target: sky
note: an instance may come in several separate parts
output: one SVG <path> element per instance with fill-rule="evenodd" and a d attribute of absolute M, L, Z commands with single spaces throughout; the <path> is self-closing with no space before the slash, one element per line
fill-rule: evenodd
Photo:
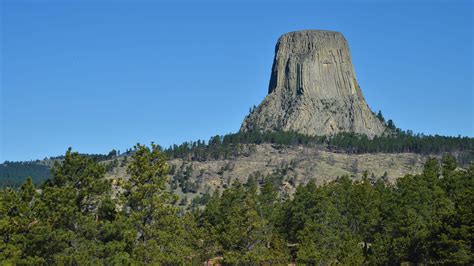
<path fill-rule="evenodd" d="M 380 110 L 400 128 L 426 134 L 474 136 L 473 57 L 473 1 L 220 1 L 209 2 L 187 1 L 168 2 L 158 1 L 42 1 L 2 0 L 1 4 L 0 103 L 0 162 L 37 159 L 64 154 L 68 147 L 83 153 L 106 153 L 113 149 L 124 150 L 138 143 L 148 144 L 152 141 L 166 147 L 170 145 L 238 131 L 242 121 L 251 106 L 258 105 L 267 93 L 276 40 L 286 32 L 305 29 L 320 29 L 341 31 L 349 43 L 357 78 L 369 106 L 375 111 Z"/>

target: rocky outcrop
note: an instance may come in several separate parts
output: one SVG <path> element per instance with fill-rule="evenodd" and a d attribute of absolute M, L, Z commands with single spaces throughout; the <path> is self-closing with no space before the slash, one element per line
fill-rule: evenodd
<path fill-rule="evenodd" d="M 269 87 L 268 94 L 261 104 L 246 117 L 241 127 L 242 132 L 255 130 L 266 131 L 293 131 L 309 135 L 330 135 L 345 132 L 364 134 L 370 137 L 380 135 L 385 131 L 385 127 L 374 114 L 366 103 L 356 79 L 347 42 L 341 33 L 331 31 L 308 30 L 288 33 L 280 37 L 277 43 Z"/>

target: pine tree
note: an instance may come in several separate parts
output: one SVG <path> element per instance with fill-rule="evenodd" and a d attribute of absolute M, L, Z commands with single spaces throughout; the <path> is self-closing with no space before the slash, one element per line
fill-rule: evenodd
<path fill-rule="evenodd" d="M 125 213 L 128 217 L 134 233 L 133 248 L 131 254 L 134 260 L 147 264 L 177 263 L 183 262 L 193 254 L 192 250 L 185 236 L 190 232 L 186 232 L 182 221 L 178 216 L 178 211 L 173 205 L 175 199 L 166 189 L 169 167 L 166 162 L 166 157 L 160 150 L 158 146 L 152 143 L 151 149 L 143 145 L 138 144 L 135 148 L 135 152 L 128 167 L 128 172 L 131 176 L 125 187 Z"/>

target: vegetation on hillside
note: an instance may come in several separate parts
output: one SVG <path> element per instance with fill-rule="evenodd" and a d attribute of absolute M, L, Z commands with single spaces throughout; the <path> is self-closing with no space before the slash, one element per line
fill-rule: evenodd
<path fill-rule="evenodd" d="M 418 264 L 474 264 L 472 248 L 474 227 L 472 203 L 474 199 L 474 164 L 466 170 L 460 170 L 452 156 L 444 156 L 442 160 L 429 159 L 422 174 L 402 176 L 393 187 L 380 180 L 372 180 L 366 177 L 359 181 L 352 181 L 346 176 L 319 188 L 312 182 L 299 186 L 293 197 L 284 194 L 270 177 L 258 183 L 254 177 L 244 184 L 237 182 L 221 192 L 214 193 L 201 202 L 206 205 L 185 213 L 177 207 L 178 199 L 166 189 L 169 168 L 165 156 L 155 144 L 150 147 L 137 145 L 128 165 L 129 180 L 109 180 L 104 178 L 106 167 L 89 158 L 68 150 L 61 163 L 56 162 L 52 171 L 52 178 L 37 189 L 30 178 L 17 190 L 5 188 L 0 191 L 0 261 L 4 264 L 66 264 L 70 265 L 95 264 L 197 264 L 213 258 L 220 260 L 225 264 L 285 264 L 293 261 L 309 264 L 371 264 L 382 265 L 408 262 Z"/>
<path fill-rule="evenodd" d="M 390 134 L 370 139 L 366 136 L 349 133 L 343 133 L 332 136 L 309 136 L 294 132 L 261 132 L 257 131 L 232 133 L 222 136 L 217 135 L 206 141 L 202 140 L 187 142 L 164 149 L 165 154 L 171 159 L 180 158 L 193 161 L 204 161 L 222 159 L 233 159 L 239 156 L 246 156 L 255 151 L 255 145 L 266 143 L 292 146 L 297 145 L 313 146 L 336 152 L 342 152 L 354 154 L 371 153 L 402 153 L 406 152 L 427 155 L 439 155 L 447 153 L 453 155 L 461 166 L 467 166 L 474 158 L 474 138 L 432 135 L 414 134 L 410 131 L 403 131 L 396 128 L 391 120 L 385 121 L 380 111 L 377 116 L 390 130 Z M 17 162 L 6 162 L 0 165 L 0 187 L 19 187 L 29 175 L 33 178 L 33 182 L 37 185 L 49 178 L 50 166 L 43 162 L 62 161 L 64 156 L 51 157 L 45 161 Z M 126 158 L 133 153 L 134 149 L 128 149 L 123 153 L 113 150 L 106 154 L 81 154 L 97 162 L 112 160 L 106 166 L 106 170 L 110 171 L 115 167 L 119 166 L 118 160 L 114 160 L 119 156 Z M 126 159 L 121 163 L 126 165 Z"/>
<path fill-rule="evenodd" d="M 185 142 L 180 145 L 173 145 L 164 151 L 171 158 L 185 158 L 193 160 L 203 161 L 211 159 L 231 158 L 241 154 L 251 152 L 240 144 L 254 144 L 269 143 L 281 145 L 295 145 L 318 146 L 337 152 L 358 153 L 399 153 L 408 152 L 422 154 L 436 154 L 451 153 L 457 155 L 458 162 L 463 165 L 467 164 L 474 159 L 474 138 L 464 137 L 460 136 L 456 137 L 433 135 L 428 136 L 420 134 L 415 135 L 410 132 L 405 132 L 399 131 L 390 135 L 377 137 L 370 139 L 366 136 L 349 133 L 344 133 L 331 136 L 309 136 L 294 132 L 264 132 L 255 131 L 251 132 L 241 132 L 219 136 L 214 136 L 207 142 L 199 140 L 195 142 Z"/>
<path fill-rule="evenodd" d="M 22 162 L 6 161 L 2 164 L 0 164 L 0 188 L 7 187 L 19 188 L 25 181 L 29 177 L 31 177 L 34 184 L 39 185 L 51 177 L 51 165 L 56 161 L 60 161 L 65 159 L 65 156 L 57 156 L 53 157 L 50 157 L 43 160 L 27 161 Z M 115 149 L 106 154 L 80 154 L 83 156 L 91 159 L 96 162 L 107 160 L 117 157 L 119 154 Z"/>
<path fill-rule="evenodd" d="M 47 165 L 40 162 L 35 161 L 25 162 L 9 162 L 7 161 L 0 165 L 0 187 L 19 187 L 29 176 L 33 178 L 32 180 L 35 184 L 39 184 L 50 178 L 50 173 L 51 169 Z"/>

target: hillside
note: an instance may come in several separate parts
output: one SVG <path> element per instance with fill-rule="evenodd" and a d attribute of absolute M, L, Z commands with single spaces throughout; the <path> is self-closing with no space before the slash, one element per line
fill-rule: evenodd
<path fill-rule="evenodd" d="M 170 187 L 181 194 L 181 190 L 193 197 L 198 193 L 211 192 L 218 188 L 224 188 L 235 180 L 246 181 L 251 175 L 256 178 L 271 174 L 280 177 L 290 193 L 299 184 L 314 180 L 318 185 L 344 175 L 358 180 L 366 170 L 368 177 L 375 178 L 385 176 L 385 180 L 393 183 L 395 179 L 406 174 L 419 173 L 423 163 L 430 157 L 440 157 L 445 154 L 453 155 L 461 167 L 467 168 L 474 157 L 474 139 L 466 137 L 453 137 L 414 135 L 401 131 L 394 135 L 369 139 L 363 135 L 341 134 L 330 137 L 314 137 L 288 132 L 261 133 L 257 132 L 228 134 L 224 136 L 215 136 L 206 141 L 187 142 L 164 149 L 171 167 L 170 178 Z M 0 165 L 0 186 L 18 187 L 31 175 L 35 184 L 39 185 L 50 176 L 50 170 L 55 161 L 61 162 L 63 155 L 47 159 L 27 162 L 6 162 Z M 106 166 L 108 178 L 126 177 L 127 159 L 135 152 L 129 148 L 125 153 L 119 154 L 115 149 L 107 154 L 82 154 Z"/>
<path fill-rule="evenodd" d="M 250 144 L 244 145 L 242 148 L 245 152 L 235 158 L 229 159 L 212 159 L 204 161 L 198 161 L 182 158 L 168 160 L 171 167 L 170 176 L 170 185 L 178 194 L 192 198 L 198 194 L 208 193 L 228 187 L 236 180 L 245 183 L 250 176 L 260 180 L 267 176 L 272 176 L 280 181 L 283 189 L 292 195 L 299 184 L 305 184 L 312 181 L 319 185 L 332 181 L 341 176 L 346 175 L 353 179 L 360 180 L 366 170 L 369 177 L 375 179 L 383 178 L 388 182 L 392 183 L 399 177 L 409 174 L 421 173 L 424 162 L 431 156 L 412 153 L 374 153 L 352 154 L 330 151 L 321 147 L 312 147 L 301 145 L 282 145 L 265 143 L 260 145 Z M 127 177 L 126 166 L 123 162 L 124 157 L 120 157 L 115 164 L 107 173 L 107 178 Z M 112 164 L 113 159 L 105 163 Z"/>
<path fill-rule="evenodd" d="M 234 182 L 218 193 L 193 199 L 190 208 L 184 208 L 190 199 L 184 196 L 179 202 L 167 184 L 169 167 L 166 156 L 156 144 L 150 146 L 137 145 L 129 156 L 98 163 L 92 158 L 68 150 L 61 164 L 53 165 L 52 178 L 38 190 L 29 178 L 18 191 L 10 188 L 0 189 L 0 222 L 2 234 L 0 261 L 9 265 L 116 265 L 150 264 L 155 265 L 198 265 L 212 261 L 224 265 L 286 265 L 290 264 L 323 265 L 412 265 L 422 264 L 471 265 L 474 260 L 472 249 L 472 214 L 474 164 L 467 169 L 459 169 L 453 156 L 446 155 L 439 159 L 427 159 L 420 174 L 403 176 L 391 184 L 380 179 L 363 178 L 356 182 L 344 176 L 320 186 L 311 181 L 301 186 L 290 196 L 278 185 L 291 169 L 287 167 L 263 178 L 252 178 L 244 183 Z M 290 157 L 297 158 L 296 154 L 306 154 L 324 162 L 325 155 L 334 156 L 334 166 L 348 159 L 331 152 L 295 146 L 289 149 L 262 144 L 251 149 L 254 153 L 239 159 L 234 169 L 259 168 L 263 162 L 255 162 L 253 156 L 266 154 L 278 165 L 280 150 Z M 111 175 L 106 176 L 106 169 L 120 173 L 122 163 L 128 164 L 128 178 L 115 182 L 110 182 Z M 391 159 L 383 154 L 373 155 L 358 154 L 353 156 L 369 163 L 375 159 L 381 166 Z M 199 163 L 208 166 L 210 173 L 226 162 L 217 159 Z M 193 167 L 184 167 L 187 175 L 191 176 Z M 399 154 L 401 158 L 411 158 L 405 154 Z M 108 165 L 119 163 L 115 169 Z"/>
<path fill-rule="evenodd" d="M 47 160 L 38 161 L 12 162 L 5 162 L 0 165 L 0 187 L 17 187 L 25 181 L 27 177 L 32 177 L 34 183 L 39 184 L 50 178 L 51 174 L 50 173 L 52 164 Z"/>

